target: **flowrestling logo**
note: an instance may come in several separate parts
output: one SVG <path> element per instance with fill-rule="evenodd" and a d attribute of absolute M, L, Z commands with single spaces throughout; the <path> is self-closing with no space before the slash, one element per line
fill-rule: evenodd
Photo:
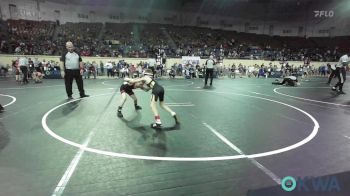
<path fill-rule="evenodd" d="M 304 192 L 340 192 L 341 190 L 339 183 L 339 182 L 336 176 L 313 177 L 299 177 L 295 178 L 291 176 L 287 176 L 282 179 L 281 185 L 283 190 L 289 192 L 293 191 Z"/>
<path fill-rule="evenodd" d="M 328 18 L 332 18 L 334 15 L 334 11 L 332 10 L 327 11 L 323 10 L 315 10 L 314 13 L 314 17 L 317 18 L 321 18 L 323 17 Z"/>

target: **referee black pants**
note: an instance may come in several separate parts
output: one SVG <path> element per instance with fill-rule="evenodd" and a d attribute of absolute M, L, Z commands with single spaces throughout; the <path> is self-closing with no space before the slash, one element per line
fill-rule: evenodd
<path fill-rule="evenodd" d="M 346 79 L 346 69 L 343 67 L 337 67 L 335 72 L 337 79 L 338 77 L 338 82 L 335 86 L 335 88 L 339 87 L 339 91 L 342 91 L 343 85 Z"/>
<path fill-rule="evenodd" d="M 23 81 L 22 79 L 23 83 L 28 83 L 29 82 L 28 79 L 28 70 L 27 66 L 20 66 L 20 69 L 23 75 Z"/>
<path fill-rule="evenodd" d="M 65 75 L 64 80 L 65 78 L 65 84 L 66 92 L 68 97 L 72 96 L 73 92 L 72 91 L 72 87 L 73 79 L 75 79 L 80 93 L 80 96 L 84 96 L 85 94 L 83 86 L 83 81 L 79 68 L 78 70 L 74 70 L 66 69 L 65 71 Z"/>
<path fill-rule="evenodd" d="M 206 70 L 205 81 L 205 85 L 207 85 L 207 82 L 210 75 L 210 85 L 212 85 L 213 78 L 213 74 L 214 70 L 213 68 L 207 68 Z"/>
<path fill-rule="evenodd" d="M 327 83 L 330 84 L 332 79 L 334 79 L 332 78 L 336 76 L 336 71 L 331 69 L 331 74 L 330 75 Z"/>

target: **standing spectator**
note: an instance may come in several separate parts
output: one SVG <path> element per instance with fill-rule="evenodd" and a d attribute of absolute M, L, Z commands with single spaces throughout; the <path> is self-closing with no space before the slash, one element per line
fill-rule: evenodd
<path fill-rule="evenodd" d="M 179 64 L 177 68 L 177 76 L 182 76 L 182 68 L 183 70 L 182 64 Z"/>
<path fill-rule="evenodd" d="M 20 72 L 18 64 L 19 64 L 19 58 L 16 59 L 18 60 L 13 60 L 12 63 L 12 69 L 15 73 L 15 78 L 16 82 L 20 82 Z"/>
<path fill-rule="evenodd" d="M 83 63 L 83 68 L 84 66 L 83 73 L 84 79 L 87 79 L 88 78 L 88 74 L 89 62 L 85 63 Z"/>
<path fill-rule="evenodd" d="M 149 59 L 148 62 L 148 69 L 152 70 L 153 75 L 152 76 L 153 78 L 155 73 L 156 59 Z"/>
<path fill-rule="evenodd" d="M 127 67 L 125 66 L 121 69 L 120 73 L 121 71 L 121 77 L 124 78 L 126 76 L 127 72 Z"/>
<path fill-rule="evenodd" d="M 105 75 L 104 74 L 104 66 L 102 61 L 100 61 L 100 66 L 101 76 Z M 97 68 L 97 67 L 96 66 L 96 68 Z"/>
<path fill-rule="evenodd" d="M 32 78 L 32 74 L 34 71 L 34 62 L 30 59 L 32 58 L 28 58 L 28 64 L 29 72 L 28 77 Z"/>
<path fill-rule="evenodd" d="M 175 72 L 175 68 L 176 67 L 172 66 L 169 72 L 169 78 L 175 78 L 175 74 L 176 76 Z"/>
<path fill-rule="evenodd" d="M 96 67 L 97 65 L 94 60 L 92 63 L 88 68 L 88 79 L 90 79 L 90 76 L 93 75 L 94 77 L 95 80 L 96 78 L 97 73 L 96 72 L 97 68 Z"/>
<path fill-rule="evenodd" d="M 44 72 L 48 71 L 48 66 L 47 68 L 48 65 L 46 64 L 48 64 L 44 58 L 43 61 L 41 63 L 42 69 L 43 67 Z"/>
<path fill-rule="evenodd" d="M 116 66 L 115 62 L 112 63 L 111 75 L 114 79 L 116 73 L 117 73 L 117 77 L 119 77 L 119 69 L 117 65 Z"/>
<path fill-rule="evenodd" d="M 37 58 L 35 58 L 33 62 L 34 66 L 34 69 L 37 71 L 39 71 L 39 69 L 41 62 L 37 60 L 39 59 Z M 40 69 L 40 71 L 41 71 L 41 70 Z"/>
<path fill-rule="evenodd" d="M 28 78 L 28 60 L 25 56 L 21 56 L 23 57 L 20 57 L 19 62 L 19 66 L 22 73 L 23 74 L 23 78 L 22 83 L 25 84 L 29 83 Z"/>
<path fill-rule="evenodd" d="M 235 80 L 236 76 L 236 66 L 234 63 L 231 67 L 230 77 L 232 78 L 232 75 Z"/>
<path fill-rule="evenodd" d="M 140 76 L 143 72 L 143 67 L 142 66 L 144 65 L 140 64 L 139 64 L 137 68 L 137 77 L 141 77 Z"/>
<path fill-rule="evenodd" d="M 84 69 L 82 60 L 79 54 L 74 51 L 74 47 L 72 42 L 67 42 L 66 45 L 66 49 L 69 51 L 62 55 L 60 60 L 61 62 L 61 74 L 64 78 L 65 82 L 66 94 L 67 92 L 68 99 L 73 99 L 72 94 L 73 94 L 72 89 L 73 78 L 74 80 L 75 78 L 80 94 L 80 98 L 89 97 L 85 93 L 83 85 L 83 78 L 82 80 L 83 69 Z"/>
<path fill-rule="evenodd" d="M 112 76 L 112 70 L 113 66 L 111 62 L 112 61 L 108 61 L 106 64 L 107 70 L 107 77 Z"/>
<path fill-rule="evenodd" d="M 206 68 L 205 83 L 205 87 L 207 86 L 207 82 L 210 74 L 210 86 L 212 86 L 213 79 L 213 75 L 215 62 L 213 59 L 213 58 L 212 54 L 206 62 Z"/>
<path fill-rule="evenodd" d="M 333 87 L 332 88 L 333 91 L 336 91 L 339 86 L 338 93 L 341 94 L 345 94 L 342 89 L 343 87 L 343 85 L 346 79 L 346 67 L 348 67 L 349 60 L 350 60 L 347 54 L 341 56 L 339 61 L 337 65 L 336 66 L 336 75 L 338 79 L 338 83 Z"/>

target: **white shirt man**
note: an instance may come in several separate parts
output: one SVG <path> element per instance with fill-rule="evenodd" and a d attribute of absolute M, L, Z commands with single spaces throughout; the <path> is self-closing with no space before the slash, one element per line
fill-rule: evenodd
<path fill-rule="evenodd" d="M 343 67 L 347 66 L 349 62 L 349 58 L 347 54 L 346 54 L 342 56 L 341 56 L 337 65 L 335 66 L 339 67 Z"/>
<path fill-rule="evenodd" d="M 338 91 L 339 94 L 345 94 L 342 89 L 346 79 L 346 67 L 347 67 L 349 62 L 349 58 L 347 54 L 341 56 L 337 65 L 336 66 L 335 74 L 338 79 L 338 83 L 333 87 L 332 88 L 333 91 Z M 337 90 L 338 86 L 340 88 Z"/>
<path fill-rule="evenodd" d="M 28 67 L 28 59 L 25 57 L 20 57 L 19 60 L 19 64 L 20 68 L 21 66 L 25 66 Z"/>
<path fill-rule="evenodd" d="M 29 83 L 28 78 L 27 80 L 28 76 L 28 68 L 29 70 L 28 59 L 25 57 L 20 57 L 19 60 L 19 66 L 21 71 L 23 75 L 23 81 L 22 79 L 23 84 L 25 84 Z"/>
<path fill-rule="evenodd" d="M 112 71 L 113 66 L 111 62 L 112 61 L 108 61 L 106 64 L 107 72 L 107 77 L 112 76 L 112 75 L 113 69 Z"/>
<path fill-rule="evenodd" d="M 156 60 L 154 59 L 150 59 L 148 60 L 149 68 L 152 68 L 153 66 L 153 69 L 156 64 Z"/>
<path fill-rule="evenodd" d="M 66 91 L 68 98 L 69 99 L 73 99 L 72 94 L 73 94 L 72 89 L 72 85 L 73 79 L 75 79 L 79 90 L 80 96 L 81 98 L 88 97 L 85 93 L 83 85 L 83 81 L 82 77 L 84 68 L 82 60 L 79 54 L 74 51 L 74 46 L 72 42 L 67 42 L 66 45 L 67 52 L 63 53 L 60 59 L 61 63 L 61 76 L 64 78 L 65 82 Z"/>
<path fill-rule="evenodd" d="M 111 62 L 109 60 L 106 64 L 106 68 L 108 69 L 112 69 L 112 67 L 113 67 Z"/>
<path fill-rule="evenodd" d="M 212 54 L 206 62 L 206 68 L 205 83 L 204 87 L 208 86 L 207 85 L 208 78 L 210 77 L 210 86 L 212 86 L 213 79 L 214 77 L 213 75 L 215 62 L 213 57 Z"/>

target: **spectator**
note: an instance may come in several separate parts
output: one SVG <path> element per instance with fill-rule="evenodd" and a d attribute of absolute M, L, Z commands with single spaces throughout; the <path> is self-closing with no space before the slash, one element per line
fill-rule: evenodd
<path fill-rule="evenodd" d="M 100 72 L 101 74 L 99 75 L 103 76 L 104 74 L 104 66 L 102 61 L 100 61 Z"/>
<path fill-rule="evenodd" d="M 112 69 L 113 67 L 111 61 L 109 61 L 106 63 L 107 73 L 107 77 L 113 76 L 112 75 Z"/>

